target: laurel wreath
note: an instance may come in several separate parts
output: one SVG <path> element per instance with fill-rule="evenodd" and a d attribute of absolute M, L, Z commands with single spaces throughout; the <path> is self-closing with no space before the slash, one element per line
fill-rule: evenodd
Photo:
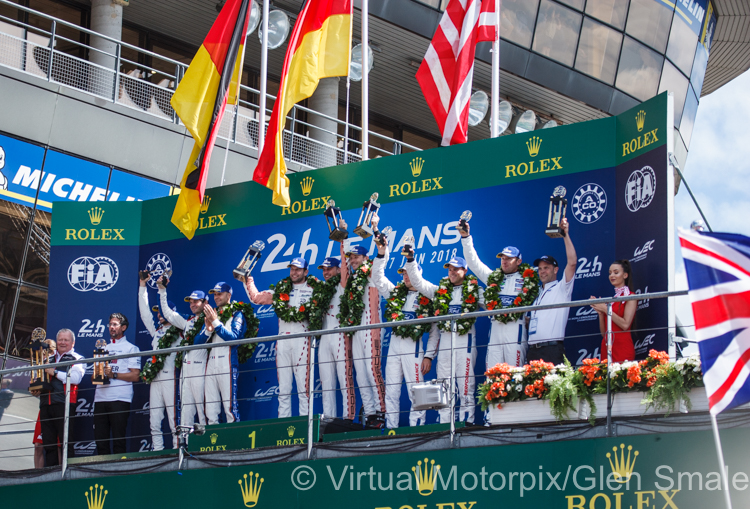
<path fill-rule="evenodd" d="M 275 285 L 269 287 L 274 290 L 273 297 L 273 306 L 279 319 L 286 322 L 301 322 L 309 319 L 311 303 L 304 303 L 297 307 L 289 306 L 290 295 L 293 290 L 293 283 L 290 276 L 281 280 Z M 308 276 L 306 282 L 310 287 L 314 288 L 319 279 L 313 276 Z"/>
<path fill-rule="evenodd" d="M 532 305 L 539 293 L 540 280 L 537 272 L 532 269 L 529 264 L 523 263 L 519 265 L 519 270 L 522 274 L 523 278 L 523 285 L 521 290 L 508 308 L 514 308 Z M 503 308 L 500 292 L 505 275 L 501 269 L 497 269 L 492 272 L 488 278 L 484 295 L 487 310 L 490 310 Z M 502 323 L 507 323 L 514 322 L 521 318 L 524 313 L 514 313 L 512 314 L 503 314 L 495 315 L 494 319 Z"/>
<path fill-rule="evenodd" d="M 232 302 L 226 306 L 217 317 L 223 324 L 238 311 L 242 312 L 246 322 L 246 331 L 243 339 L 256 337 L 258 332 L 260 321 L 255 315 L 254 311 L 251 305 L 243 302 Z M 239 363 L 242 364 L 251 358 L 256 347 L 256 343 L 240 345 L 237 350 Z"/>
<path fill-rule="evenodd" d="M 330 305 L 332 299 L 340 282 L 341 276 L 338 274 L 325 281 L 317 280 L 313 285 L 313 294 L 311 298 L 311 305 L 309 311 L 309 330 L 323 330 L 323 318 Z"/>
<path fill-rule="evenodd" d="M 401 281 L 395 287 L 390 294 L 386 302 L 386 319 L 390 322 L 395 322 L 405 320 L 405 315 L 403 309 L 409 290 L 405 283 Z M 426 324 L 407 326 L 393 326 L 392 330 L 394 334 L 403 338 L 410 338 L 415 341 L 419 341 L 424 333 L 428 332 L 433 324 L 427 323 Z M 419 294 L 418 306 L 415 313 L 417 318 L 424 318 L 432 315 L 432 301 L 423 295 Z"/>
<path fill-rule="evenodd" d="M 140 377 L 145 383 L 150 384 L 156 377 L 159 372 L 163 369 L 166 358 L 169 354 L 157 354 L 148 359 L 141 370 Z M 170 348 L 175 341 L 180 337 L 180 329 L 174 326 L 170 326 L 165 333 L 159 340 L 157 344 L 157 350 L 161 349 Z"/>
<path fill-rule="evenodd" d="M 205 315 L 201 312 L 197 317 L 193 325 L 190 329 L 186 330 L 180 343 L 179 346 L 190 346 L 194 344 L 194 339 L 198 332 L 202 330 L 205 320 Z M 181 369 L 184 357 L 186 352 L 179 352 L 175 359 L 175 365 L 176 369 Z"/>
<path fill-rule="evenodd" d="M 367 258 L 348 280 L 340 301 L 340 311 L 337 317 L 341 326 L 357 326 L 361 324 L 362 315 L 365 305 L 363 298 L 371 271 L 372 267 L 372 262 Z"/>
<path fill-rule="evenodd" d="M 479 306 L 479 287 L 477 278 L 472 275 L 467 275 L 462 284 L 462 312 L 465 313 L 476 311 Z M 434 316 L 446 315 L 449 314 L 449 305 L 452 298 L 452 293 L 454 286 L 447 277 L 441 280 L 433 300 Z M 469 333 L 477 318 L 465 318 L 456 320 L 458 335 L 464 335 Z M 439 329 L 445 332 L 451 332 L 451 325 L 449 321 L 438 322 Z"/>

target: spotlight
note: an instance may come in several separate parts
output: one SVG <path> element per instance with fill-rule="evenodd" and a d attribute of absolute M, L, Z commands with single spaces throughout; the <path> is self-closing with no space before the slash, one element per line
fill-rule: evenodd
<path fill-rule="evenodd" d="M 469 106 L 469 115 L 468 124 L 473 127 L 479 124 L 486 116 L 489 106 L 489 97 L 483 90 L 478 90 L 471 95 Z"/>
<path fill-rule="evenodd" d="M 289 34 L 291 24 L 290 23 L 288 15 L 284 12 L 278 9 L 270 12 L 268 19 L 268 49 L 275 49 L 281 46 L 286 40 Z M 258 32 L 260 41 L 262 41 L 262 29 L 259 29 Z"/>
<path fill-rule="evenodd" d="M 256 0 L 251 0 L 251 6 L 250 17 L 248 21 L 248 25 L 246 35 L 248 36 L 252 34 L 256 29 L 258 27 L 261 15 L 261 11 Z"/>
<path fill-rule="evenodd" d="M 552 128 L 558 126 L 558 123 L 554 120 L 553 120 L 543 121 L 545 120 L 540 118 L 537 124 L 536 128 L 537 130 L 542 129 L 547 129 Z"/>
<path fill-rule="evenodd" d="M 507 101 L 501 101 L 498 105 L 498 126 L 497 132 L 498 136 L 505 132 L 509 125 L 512 119 L 513 114 L 513 110 L 511 104 Z M 491 118 L 488 123 L 491 130 Z"/>
<path fill-rule="evenodd" d="M 519 111 L 514 117 L 510 124 L 510 128 L 513 133 L 518 134 L 533 131 L 536 124 L 536 114 L 531 110 L 526 110 L 522 112 Z"/>
<path fill-rule="evenodd" d="M 360 81 L 362 78 L 362 44 L 360 43 L 355 46 L 352 50 L 349 71 L 349 76 L 352 81 Z M 368 59 L 368 67 L 367 74 L 369 74 L 373 66 L 373 51 L 369 44 L 367 45 Z"/>

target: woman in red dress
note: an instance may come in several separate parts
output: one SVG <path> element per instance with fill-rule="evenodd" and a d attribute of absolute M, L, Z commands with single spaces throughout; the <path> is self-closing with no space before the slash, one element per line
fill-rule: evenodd
<path fill-rule="evenodd" d="M 612 308 L 612 362 L 619 363 L 630 360 L 635 360 L 635 350 L 630 331 L 637 307 L 637 300 L 614 302 Z M 623 297 L 631 294 L 629 287 L 632 273 L 629 260 L 618 260 L 611 264 L 609 270 L 609 279 L 615 290 L 615 297 Z M 598 313 L 600 330 L 603 336 L 601 347 L 601 356 L 603 360 L 607 360 L 607 304 L 595 304 L 591 306 Z"/>

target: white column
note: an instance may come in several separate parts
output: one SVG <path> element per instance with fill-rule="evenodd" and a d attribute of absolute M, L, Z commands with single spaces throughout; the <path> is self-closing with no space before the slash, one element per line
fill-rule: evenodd
<path fill-rule="evenodd" d="M 319 115 L 311 114 L 308 122 L 316 127 L 310 128 L 310 138 L 321 143 L 310 143 L 310 149 L 308 155 L 313 166 L 320 167 L 327 167 L 336 165 L 336 148 L 338 123 L 334 119 L 338 118 L 338 111 L 339 77 L 321 79 L 316 90 L 307 103 L 311 109 L 333 119 L 329 119 Z"/>
<path fill-rule="evenodd" d="M 94 70 L 90 75 L 89 90 L 94 93 L 111 98 L 114 81 L 116 61 L 117 43 L 95 36 L 91 36 L 91 46 L 96 49 L 90 50 L 89 58 L 91 62 L 102 66 L 110 71 Z M 123 6 L 112 0 L 91 0 L 91 30 L 116 40 L 121 40 L 123 11 Z"/>

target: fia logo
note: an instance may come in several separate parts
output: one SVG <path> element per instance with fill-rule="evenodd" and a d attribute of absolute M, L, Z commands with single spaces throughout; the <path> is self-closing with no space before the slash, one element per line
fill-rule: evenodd
<path fill-rule="evenodd" d="M 575 193 L 572 199 L 572 210 L 575 218 L 580 222 L 584 224 L 592 224 L 602 217 L 607 207 L 607 197 L 603 188 L 597 184 L 593 183 L 589 183 L 580 187 Z"/>
<path fill-rule="evenodd" d="M 627 207 L 631 212 L 635 212 L 648 206 L 654 198 L 656 186 L 656 178 L 654 170 L 649 166 L 644 166 L 642 169 L 633 171 L 627 181 L 625 192 L 625 199 Z"/>
<path fill-rule="evenodd" d="M 100 292 L 106 291 L 113 287 L 117 282 L 119 275 L 119 270 L 115 262 L 111 259 L 103 256 L 95 257 L 91 257 L 83 256 L 76 259 L 72 262 L 68 269 L 68 280 L 70 285 L 78 291 L 83 292 L 93 291 Z"/>
<path fill-rule="evenodd" d="M 257 504 L 264 479 L 262 478 L 259 479 L 259 474 L 251 472 L 248 474 L 244 474 L 242 479 L 238 480 L 242 494 L 244 505 L 249 508 L 255 507 Z"/>
<path fill-rule="evenodd" d="M 165 272 L 171 273 L 172 269 L 172 264 L 170 259 L 165 253 L 157 253 L 149 259 L 146 265 L 146 269 L 151 273 L 147 283 L 152 289 L 157 289 L 156 282 Z"/>
<path fill-rule="evenodd" d="M 576 274 L 575 278 L 578 279 L 594 277 L 600 277 L 603 266 L 596 255 L 594 259 L 590 261 L 584 257 L 578 259 L 579 264 L 576 270 Z"/>

